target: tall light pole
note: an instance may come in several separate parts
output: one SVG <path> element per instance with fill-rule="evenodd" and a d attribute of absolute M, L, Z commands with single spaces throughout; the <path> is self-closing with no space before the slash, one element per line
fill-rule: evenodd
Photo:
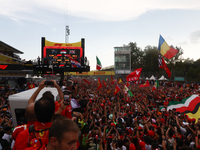
<path fill-rule="evenodd" d="M 65 43 L 69 43 L 69 40 L 70 30 L 68 25 L 66 25 L 65 30 Z"/>

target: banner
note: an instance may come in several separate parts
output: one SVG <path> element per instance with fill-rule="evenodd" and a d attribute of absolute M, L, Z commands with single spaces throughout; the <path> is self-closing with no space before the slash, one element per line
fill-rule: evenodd
<path fill-rule="evenodd" d="M 115 75 L 114 71 L 92 71 L 88 72 L 81 72 L 83 73 L 75 72 L 65 72 L 64 75 L 68 75 L 69 74 L 74 76 L 79 75 Z"/>

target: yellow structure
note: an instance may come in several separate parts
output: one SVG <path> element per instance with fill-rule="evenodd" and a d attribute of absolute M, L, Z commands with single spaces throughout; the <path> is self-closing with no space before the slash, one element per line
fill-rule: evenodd
<path fill-rule="evenodd" d="M 83 73 L 75 72 L 65 72 L 64 75 L 68 75 L 69 74 L 74 76 L 79 75 L 115 75 L 115 72 L 113 71 L 91 71 L 89 72 L 81 72 Z"/>

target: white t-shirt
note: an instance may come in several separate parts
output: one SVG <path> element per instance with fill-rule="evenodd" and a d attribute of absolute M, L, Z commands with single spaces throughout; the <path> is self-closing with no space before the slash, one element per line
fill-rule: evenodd
<path fill-rule="evenodd" d="M 6 141 L 11 142 L 12 135 L 10 135 L 6 133 L 5 133 L 2 138 L 3 139 L 8 140 Z"/>

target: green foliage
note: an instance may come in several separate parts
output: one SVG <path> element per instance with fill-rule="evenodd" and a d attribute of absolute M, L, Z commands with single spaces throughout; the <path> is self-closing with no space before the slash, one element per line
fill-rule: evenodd
<path fill-rule="evenodd" d="M 138 47 L 136 42 L 130 42 L 129 45 L 131 48 L 131 69 L 134 70 L 138 68 L 143 68 L 143 72 L 142 70 L 144 76 L 149 76 L 148 74 L 152 75 L 152 73 L 153 71 L 155 76 L 155 71 L 157 73 L 158 77 L 163 69 L 159 69 L 158 66 L 158 50 L 156 46 L 151 46 L 149 45 L 144 48 L 144 50 L 143 50 L 139 47 Z M 173 58 L 169 59 L 164 58 L 165 61 L 168 67 L 171 71 L 172 75 L 171 80 L 174 80 L 174 77 L 185 77 L 187 81 L 189 81 L 194 82 L 192 81 L 200 82 L 200 60 L 199 58 L 196 62 L 192 59 L 188 58 L 184 60 L 182 57 L 183 51 L 184 50 L 180 47 L 176 47 L 174 48 L 179 50 L 179 51 Z"/>

